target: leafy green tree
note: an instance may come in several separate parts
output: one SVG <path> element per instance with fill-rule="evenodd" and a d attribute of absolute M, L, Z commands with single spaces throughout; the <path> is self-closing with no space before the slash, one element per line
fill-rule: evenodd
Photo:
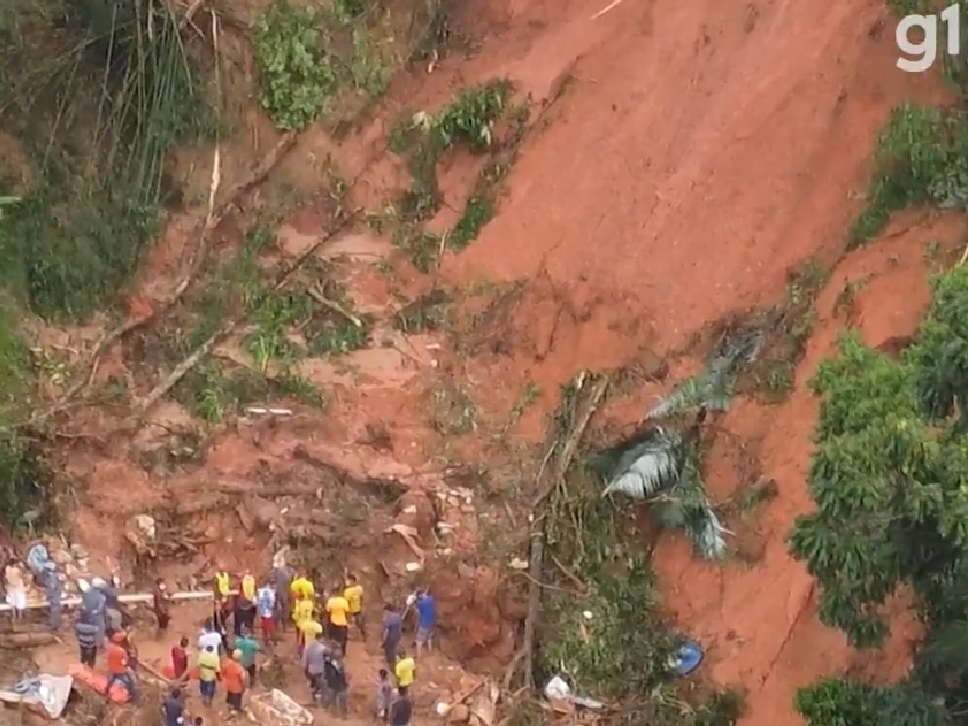
<path fill-rule="evenodd" d="M 854 645 L 873 648 L 883 641 L 887 626 L 879 610 L 887 598 L 904 584 L 915 593 L 918 614 L 927 627 L 927 636 L 908 679 L 894 687 L 875 688 L 844 680 L 824 681 L 798 694 L 797 708 L 816 726 L 860 726 L 883 723 L 921 726 L 968 721 L 968 588 L 968 442 L 963 407 L 968 391 L 968 269 L 959 268 L 932 281 L 932 304 L 914 345 L 897 362 L 866 346 L 854 333 L 841 337 L 836 358 L 823 362 L 810 386 L 822 400 L 808 485 L 817 510 L 796 520 L 790 538 L 790 553 L 804 563 L 821 586 L 820 619 L 843 630 Z"/>

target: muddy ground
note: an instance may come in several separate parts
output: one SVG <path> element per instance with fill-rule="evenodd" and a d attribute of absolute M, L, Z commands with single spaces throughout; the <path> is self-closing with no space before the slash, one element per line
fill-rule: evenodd
<path fill-rule="evenodd" d="M 422 275 L 375 225 L 353 224 L 313 252 L 314 264 L 294 286 L 339 285 L 339 298 L 368 323 L 368 345 L 338 357 L 301 360 L 297 374 L 325 399 L 325 407 L 283 389 L 272 401 L 293 415 L 226 414 L 215 423 L 202 421 L 195 406 L 204 389 L 164 397 L 132 436 L 128 407 L 110 402 L 70 409 L 64 470 L 77 485 L 77 504 L 69 514 L 70 534 L 102 562 L 123 562 L 127 579 L 137 576 L 125 534 L 137 513 L 155 516 L 169 546 L 144 570 L 186 584 L 223 558 L 228 567 L 264 566 L 282 543 L 329 553 L 315 562 L 329 579 L 346 567 L 361 575 L 375 619 L 381 599 L 399 598 L 418 582 L 434 588 L 440 602 L 441 650 L 424 663 L 416 698 L 423 708 L 468 672 L 500 674 L 515 652 L 516 629 L 525 607 L 509 561 L 523 555 L 527 496 L 558 389 L 583 369 L 632 371 L 599 417 L 612 431 L 631 426 L 670 383 L 696 368 L 696 337 L 727 317 L 782 303 L 792 271 L 810 261 L 827 271 L 803 355 L 778 403 L 754 395 L 738 397 L 707 460 L 710 495 L 722 503 L 758 481 L 774 480 L 777 495 L 735 524 L 740 555 L 718 564 L 701 561 L 675 532 L 661 536 L 653 555 L 667 608 L 707 648 L 706 677 L 747 690 L 746 724 L 797 724 L 792 694 L 820 676 L 854 672 L 885 680 L 905 672 L 913 627 L 895 628 L 892 643 L 874 655 L 858 653 L 817 620 L 812 578 L 788 556 L 785 539 L 793 518 L 810 507 L 805 483 L 816 404 L 804 385 L 843 327 L 854 324 L 875 347 L 912 334 L 928 302 L 927 275 L 961 240 L 961 223 L 944 215 L 904 214 L 878 242 L 844 256 L 846 229 L 863 204 L 870 152 L 889 111 L 904 99 L 941 97 L 932 80 L 898 72 L 888 12 L 879 2 L 848 0 L 830 8 L 781 0 L 732 6 L 706 0 L 622 2 L 597 18 L 598 4 L 573 0 L 468 3 L 452 20 L 466 42 L 460 50 L 395 78 L 384 101 L 338 143 L 322 129 L 306 130 L 267 179 L 216 227 L 212 253 L 234 255 L 258 209 L 272 208 L 275 237 L 259 263 L 277 267 L 295 259 L 352 208 L 376 215 L 406 177 L 405 163 L 382 147 L 391 127 L 413 110 L 440 108 L 457 90 L 505 76 L 533 109 L 493 219 L 461 254 L 445 252 L 438 270 Z M 103 353 L 92 382 L 100 392 L 122 385 L 128 397 L 144 397 L 182 359 L 186 306 L 164 304 L 197 240 L 194 211 L 175 216 L 144 267 L 128 305 L 132 319 L 154 317 Z M 429 228 L 446 230 L 471 193 L 483 160 L 457 151 L 442 160 L 439 177 L 444 206 Z M 247 127 L 224 153 L 222 190 L 240 181 L 280 136 L 258 115 L 246 112 Z M 224 371 L 259 369 L 243 327 L 218 344 L 211 357 Z M 78 362 L 103 328 L 45 329 L 38 339 Z M 184 151 L 186 179 L 202 199 L 208 187 L 212 148 Z M 351 672 L 372 672 L 379 657 L 376 642 L 351 644 Z M 368 674 L 353 683 L 354 712 L 364 715 L 370 692 Z M 413 526 L 419 555 L 389 526 Z M 176 626 L 191 632 L 200 613 L 182 610 Z M 163 661 L 168 645 L 147 646 L 149 659 Z M 57 663 L 64 651 L 40 654 L 41 663 Z M 334 188 L 333 170 L 349 185 Z M 328 325 L 347 324 L 338 311 Z"/>

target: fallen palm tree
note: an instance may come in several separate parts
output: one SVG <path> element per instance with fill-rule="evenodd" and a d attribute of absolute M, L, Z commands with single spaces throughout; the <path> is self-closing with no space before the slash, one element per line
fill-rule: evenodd
<path fill-rule="evenodd" d="M 664 526 L 682 528 L 701 554 L 708 559 L 720 559 L 727 550 L 725 536 L 728 532 L 706 494 L 702 475 L 699 426 L 705 418 L 705 409 L 701 409 L 695 425 L 684 435 L 656 426 L 647 427 L 628 440 L 594 457 L 590 464 L 608 482 L 602 495 L 607 496 L 619 492 L 632 498 L 649 502 L 656 517 Z"/>
<path fill-rule="evenodd" d="M 655 516 L 664 526 L 682 528 L 701 554 L 708 559 L 720 559 L 727 550 L 725 535 L 729 533 L 706 493 L 703 478 L 701 450 L 701 428 L 710 410 L 723 411 L 728 408 L 736 379 L 758 356 L 764 341 L 763 333 L 756 331 L 734 336 L 723 334 L 705 370 L 678 385 L 646 414 L 645 423 L 631 437 L 593 457 L 588 464 L 606 483 L 602 497 L 618 493 L 649 503 Z M 682 433 L 674 426 L 664 427 L 650 423 L 659 419 L 681 419 L 687 415 L 695 415 L 692 424 Z"/>

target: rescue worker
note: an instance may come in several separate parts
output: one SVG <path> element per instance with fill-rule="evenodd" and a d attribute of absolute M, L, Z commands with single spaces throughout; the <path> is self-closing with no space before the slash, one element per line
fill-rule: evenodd
<path fill-rule="evenodd" d="M 106 638 L 106 598 L 103 593 L 103 589 L 107 584 L 100 578 L 94 578 L 89 588 L 83 593 L 81 605 L 82 616 L 98 628 L 97 633 L 96 644 L 98 648 L 104 647 Z"/>
<path fill-rule="evenodd" d="M 308 578 L 304 569 L 300 569 L 298 576 L 292 582 L 290 586 L 290 592 L 292 596 L 292 619 L 294 623 L 298 624 L 297 610 L 300 602 L 311 601 L 315 598 L 315 588 L 311 580 Z"/>
<path fill-rule="evenodd" d="M 298 652 L 301 656 L 306 646 L 314 640 L 316 636 L 322 634 L 324 629 L 321 623 L 318 622 L 312 614 L 310 616 L 303 619 L 298 626 L 299 630 Z"/>
<path fill-rule="evenodd" d="M 228 618 L 232 611 L 231 592 L 231 576 L 221 565 L 219 569 L 214 575 L 213 590 L 217 607 L 218 621 L 216 625 L 221 631 L 227 631 L 228 627 Z"/>
<path fill-rule="evenodd" d="M 363 609 L 363 597 L 364 591 L 355 574 L 349 573 L 346 578 L 346 584 L 343 592 L 343 596 L 348 605 L 347 617 L 358 628 L 362 639 L 366 640 L 366 627 Z"/>
<path fill-rule="evenodd" d="M 237 638 L 247 629 L 250 633 L 254 628 L 256 597 L 256 582 L 250 570 L 246 569 L 239 581 L 239 591 L 235 599 L 234 622 L 234 633 Z"/>
<path fill-rule="evenodd" d="M 52 632 L 58 631 L 62 623 L 62 597 L 63 591 L 59 573 L 55 564 L 52 560 L 44 564 L 44 583 L 45 594 L 48 606 L 48 626 Z"/>
<path fill-rule="evenodd" d="M 96 587 L 100 590 L 105 599 L 105 617 L 107 628 L 111 630 L 118 631 L 122 629 L 123 623 L 123 618 L 121 613 L 119 597 L 116 589 L 113 584 L 102 579 L 98 578 Z"/>
<path fill-rule="evenodd" d="M 348 625 L 347 614 L 349 610 L 349 604 L 339 590 L 326 599 L 325 610 L 327 617 L 329 638 L 338 644 L 341 655 L 345 656 L 346 652 L 348 636 Z"/>
<path fill-rule="evenodd" d="M 272 577 L 275 587 L 276 600 L 275 609 L 276 621 L 283 632 L 286 627 L 286 622 L 290 619 L 292 611 L 292 602 L 291 587 L 294 576 L 292 568 L 283 560 L 274 569 Z"/>
<path fill-rule="evenodd" d="M 98 647 L 97 641 L 99 633 L 98 626 L 87 619 L 82 613 L 75 626 L 75 634 L 79 649 L 79 656 L 81 664 L 94 668 L 96 663 L 96 659 Z"/>

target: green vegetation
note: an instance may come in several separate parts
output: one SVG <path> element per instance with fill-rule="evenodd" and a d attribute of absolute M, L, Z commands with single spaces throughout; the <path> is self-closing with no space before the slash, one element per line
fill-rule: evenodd
<path fill-rule="evenodd" d="M 17 319 L 8 296 L 0 292 L 0 525 L 11 531 L 19 531 L 27 525 L 22 516 L 30 510 L 36 510 L 40 517 L 30 526 L 42 526 L 53 521 L 56 514 L 53 504 L 54 494 L 52 468 L 47 462 L 37 434 L 22 423 L 28 419 L 35 386 L 35 375 L 31 353 L 17 328 Z M 0 250 L 7 235 L 7 219 L 0 217 Z"/>
<path fill-rule="evenodd" d="M 497 188 L 513 163 L 529 115 L 528 105 L 510 103 L 513 88 L 507 80 L 496 80 L 465 90 L 436 114 L 416 113 L 408 124 L 398 127 L 391 136 L 391 150 L 406 156 L 413 183 L 394 206 L 394 212 L 401 222 L 393 234 L 394 242 L 408 253 L 417 268 L 426 273 L 432 269 L 440 252 L 444 249 L 459 251 L 466 248 L 492 218 L 497 204 Z M 489 153 L 493 157 L 483 170 L 458 222 L 444 235 L 429 233 L 420 225 L 435 216 L 442 204 L 437 176 L 438 163 L 445 152 L 459 146 L 477 154 Z"/>
<path fill-rule="evenodd" d="M 968 695 L 968 662 L 965 658 L 968 630 L 968 493 L 963 483 L 968 475 L 968 448 L 965 444 L 966 418 L 961 403 L 968 394 L 965 355 L 968 345 L 968 269 L 959 268 L 934 279 L 932 304 L 915 344 L 897 362 L 865 346 L 854 334 L 841 337 L 838 356 L 823 363 L 811 385 L 822 401 L 808 486 L 818 510 L 797 520 L 790 537 L 791 553 L 805 564 L 821 586 L 820 617 L 827 624 L 841 628 L 855 645 L 873 647 L 882 643 L 887 628 L 878 608 L 900 587 L 907 586 L 915 593 L 918 614 L 928 629 L 910 677 L 895 686 L 874 688 L 846 680 L 826 680 L 800 693 L 797 706 L 813 725 L 885 723 L 925 724 L 964 723 L 961 704 Z"/>
<path fill-rule="evenodd" d="M 346 103 L 346 91 L 360 92 L 371 100 L 382 96 L 388 84 L 391 67 L 376 28 L 367 25 L 368 14 L 363 0 L 341 0 L 325 8 L 310 6 L 297 7 L 286 0 L 277 0 L 258 16 L 255 25 L 254 44 L 261 69 L 259 99 L 262 106 L 279 128 L 285 130 L 300 130 L 335 111 L 338 103 Z"/>
<path fill-rule="evenodd" d="M 822 400 L 808 485 L 817 510 L 796 520 L 790 536 L 790 553 L 804 562 L 821 587 L 819 614 L 824 622 L 843 630 L 852 644 L 875 648 L 883 642 L 888 628 L 881 606 L 901 588 L 913 592 L 915 612 L 926 628 L 908 675 L 898 683 L 871 685 L 851 679 L 825 679 L 797 693 L 796 706 L 811 726 L 902 724 L 933 726 L 968 724 L 964 705 L 968 700 L 968 502 L 968 451 L 964 408 L 968 387 L 964 360 L 968 345 L 968 270 L 962 266 L 934 277 L 931 306 L 914 341 L 896 360 L 869 348 L 854 333 L 841 336 L 837 356 L 822 363 L 810 385 Z M 893 211 L 912 205 L 929 204 L 964 210 L 968 207 L 968 128 L 961 107 L 941 110 L 905 105 L 895 110 L 878 143 L 866 209 L 851 228 L 850 246 L 863 244 L 883 229 Z M 968 81 L 964 57 L 941 54 L 944 75 L 963 100 Z M 890 0 L 889 5 L 900 14 L 936 12 L 948 4 L 937 0 Z M 850 311 L 854 287 L 843 289 L 837 307 Z M 926 262 L 936 267 L 937 249 L 926 250 Z"/>
<path fill-rule="evenodd" d="M 234 256 L 225 263 L 213 262 L 207 273 L 208 281 L 198 298 L 189 302 L 195 323 L 178 355 L 184 355 L 211 335 L 229 318 L 242 315 L 248 324 L 242 341 L 255 366 L 255 371 L 233 366 L 233 373 L 214 363 L 199 367 L 176 387 L 172 395 L 211 423 L 219 423 L 227 413 L 236 413 L 242 406 L 280 396 L 293 396 L 307 403 L 320 406 L 324 403 L 318 389 L 293 371 L 297 363 L 305 357 L 336 356 L 366 347 L 371 340 L 372 322 L 367 316 L 356 315 L 342 288 L 333 282 L 319 284 L 318 280 L 327 278 L 328 271 L 322 263 L 310 265 L 304 274 L 283 288 L 273 289 L 274 272 L 264 268 L 263 253 L 275 244 L 276 234 L 268 223 L 257 223 L 248 231 Z"/>
<path fill-rule="evenodd" d="M 732 691 L 709 695 L 698 689 L 690 693 L 688 682 L 676 681 L 669 667 L 679 641 L 662 614 L 657 586 L 649 558 L 630 523 L 628 512 L 605 499 L 597 476 L 579 462 L 568 470 L 563 486 L 553 487 L 548 499 L 545 554 L 547 565 L 543 574 L 541 621 L 536 678 L 540 684 L 559 673 L 581 694 L 620 703 L 618 711 L 609 722 L 623 724 L 730 726 L 742 713 L 742 696 Z M 555 426 L 555 440 L 562 442 L 574 427 L 580 390 L 574 385 L 564 388 Z M 583 391 L 596 384 L 595 376 L 584 380 Z"/>
<path fill-rule="evenodd" d="M 768 403 L 778 403 L 786 399 L 793 388 L 797 366 L 802 359 L 816 320 L 815 302 L 828 278 L 828 271 L 816 261 L 811 260 L 790 271 L 784 298 L 776 308 L 768 313 L 759 327 L 771 332 L 750 371 L 750 376 L 755 385 L 755 392 Z"/>
<path fill-rule="evenodd" d="M 968 201 L 968 129 L 960 115 L 952 112 L 906 104 L 894 110 L 888 126 L 879 138 L 865 210 L 852 226 L 849 242 L 851 246 L 857 246 L 869 240 L 884 228 L 892 212 L 917 204 L 933 203 L 945 207 L 964 207 Z"/>
<path fill-rule="evenodd" d="M 154 236 L 164 205 L 179 194 L 168 173 L 168 155 L 176 143 L 212 131 L 212 117 L 199 97 L 193 60 L 183 43 L 176 18 L 167 4 L 140 0 L 119 6 L 103 0 L 67 4 L 66 0 L 40 10 L 23 2 L 9 10 L 5 23 L 18 29 L 0 51 L 0 102 L 7 130 L 13 132 L 24 150 L 28 167 L 18 169 L 10 158 L 0 161 L 0 181 L 23 198 L 22 203 L 3 210 L 7 229 L 0 252 L 0 282 L 36 313 L 49 318 L 84 317 L 114 300 L 134 270 L 147 243 Z"/>

